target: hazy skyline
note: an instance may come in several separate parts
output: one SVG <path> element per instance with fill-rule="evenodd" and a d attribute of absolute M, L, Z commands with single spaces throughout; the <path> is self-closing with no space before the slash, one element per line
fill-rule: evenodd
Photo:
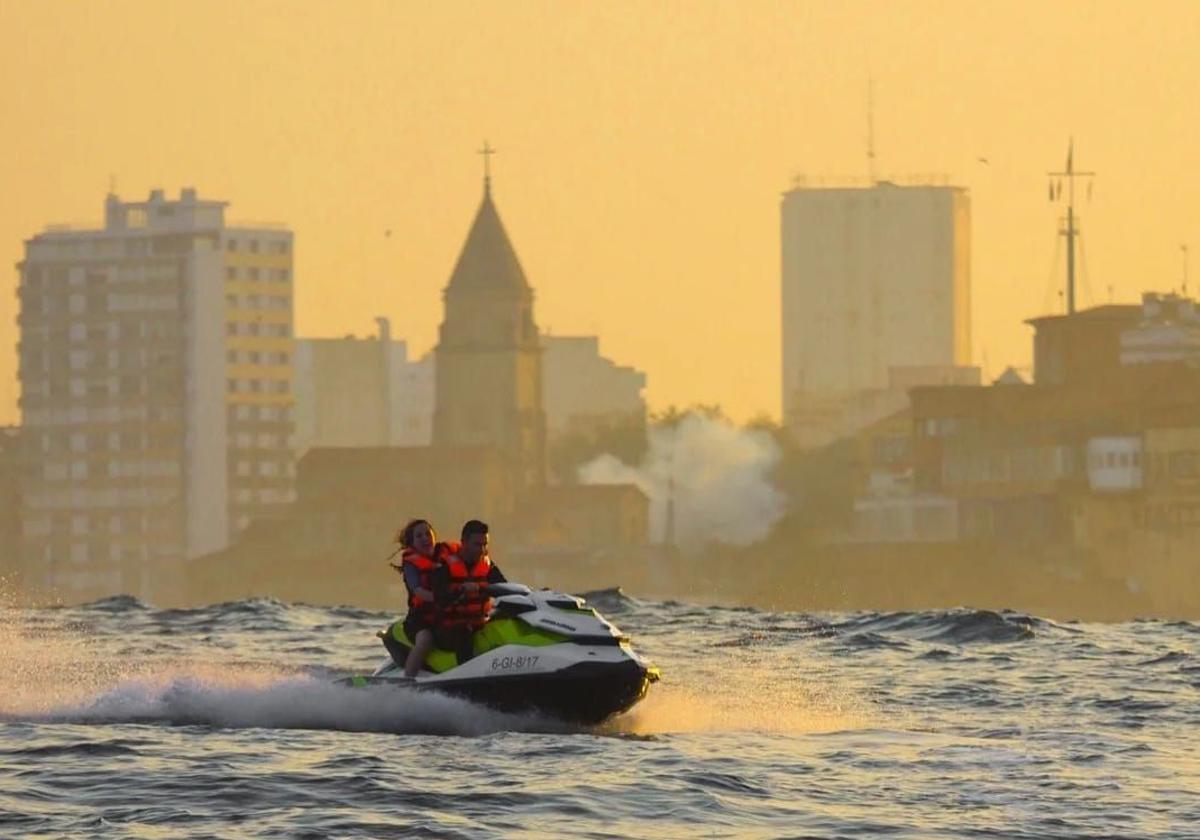
<path fill-rule="evenodd" d="M 1176 288 L 1182 280 L 1181 244 L 1200 250 L 1200 225 L 1188 199 L 1200 190 L 1193 149 L 1197 118 L 1187 107 L 1200 79 L 1200 7 L 1185 3 L 1121 4 L 558 4 L 453 5 L 244 3 L 80 5 L 6 1 L 0 4 L 0 108 L 6 126 L 0 172 L 7 196 L 0 214 L 0 260 L 7 266 L 0 306 L 0 423 L 15 423 L 16 270 L 24 240 L 57 221 L 98 225 L 111 176 L 124 200 L 141 200 L 156 186 L 175 196 L 183 185 L 231 203 L 231 220 L 282 220 L 296 232 L 296 329 L 298 336 L 369 334 L 376 314 L 388 316 L 415 356 L 431 348 L 442 313 L 441 295 L 480 197 L 482 164 L 475 152 L 486 138 L 500 151 L 493 163 L 495 200 L 537 295 L 536 321 L 553 334 L 596 333 L 606 356 L 647 371 L 650 406 L 718 401 L 737 418 L 779 410 L 779 197 L 794 177 L 866 176 L 866 79 L 874 77 L 877 172 L 881 177 L 940 172 L 972 192 L 974 358 L 994 377 L 1006 363 L 1028 364 L 1031 332 L 1020 322 L 1057 305 L 1050 282 L 1059 207 L 1046 201 L 1046 171 L 1062 168 L 1069 134 L 1075 137 L 1077 166 L 1099 172 L 1092 203 L 1080 203 L 1085 251 L 1080 306 Z"/>

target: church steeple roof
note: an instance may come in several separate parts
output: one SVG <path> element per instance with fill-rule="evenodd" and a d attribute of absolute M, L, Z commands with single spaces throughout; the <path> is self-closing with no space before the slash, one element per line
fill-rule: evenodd
<path fill-rule="evenodd" d="M 529 286 L 514 249 L 501 221 L 491 196 L 490 175 L 486 175 L 483 198 L 451 276 L 448 288 L 479 290 L 528 290 Z"/>

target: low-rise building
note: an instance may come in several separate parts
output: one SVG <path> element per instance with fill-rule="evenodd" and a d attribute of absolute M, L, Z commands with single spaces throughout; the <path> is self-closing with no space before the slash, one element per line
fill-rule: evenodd
<path fill-rule="evenodd" d="M 1109 304 L 1067 314 L 1030 318 L 1026 323 L 1034 327 L 1034 383 L 1038 385 L 1058 385 L 1083 382 L 1102 383 L 1107 375 L 1121 367 L 1122 335 L 1128 330 L 1135 327 L 1142 318 L 1142 307 L 1137 305 Z"/>
<path fill-rule="evenodd" d="M 296 445 L 298 454 L 315 447 L 356 447 L 429 446 L 432 434 L 434 375 L 432 355 L 410 362 L 406 341 L 392 338 L 389 320 L 378 317 L 378 334 L 370 337 L 304 338 L 296 341 Z"/>
<path fill-rule="evenodd" d="M 646 374 L 631 367 L 619 365 L 600 354 L 598 336 L 542 336 L 543 356 L 543 402 L 546 415 L 548 434 L 552 437 L 571 431 L 586 431 L 600 426 L 632 422 L 645 424 L 646 407 L 642 392 L 646 385 Z"/>
<path fill-rule="evenodd" d="M 0 427 L 0 592 L 9 584 L 19 584 L 23 576 L 20 549 L 20 517 L 21 503 L 20 486 L 19 427 Z"/>
<path fill-rule="evenodd" d="M 1122 364 L 1145 364 L 1179 362 L 1200 363 L 1200 314 L 1193 300 L 1172 294 L 1144 293 L 1141 320 L 1135 325 L 1127 328 L 1120 334 L 1120 360 Z"/>
<path fill-rule="evenodd" d="M 498 556 L 512 543 L 515 526 L 513 480 L 492 448 L 376 447 L 311 448 L 298 462 L 297 501 L 275 518 L 257 521 L 231 548 L 189 562 L 187 600 L 205 603 L 264 594 L 291 600 L 382 605 L 379 590 L 399 608 L 404 602 L 402 581 L 388 576 L 384 560 L 396 548 L 392 539 L 408 518 L 429 518 L 443 539 L 458 539 L 458 529 L 467 519 L 480 518 L 492 524 Z"/>
<path fill-rule="evenodd" d="M 801 448 L 817 448 L 843 438 L 855 436 L 879 422 L 909 408 L 909 390 L 923 386 L 979 386 L 982 374 L 978 367 L 958 366 L 914 365 L 889 367 L 887 373 L 887 387 L 849 391 L 798 392 L 793 394 L 786 427 L 792 440 Z"/>

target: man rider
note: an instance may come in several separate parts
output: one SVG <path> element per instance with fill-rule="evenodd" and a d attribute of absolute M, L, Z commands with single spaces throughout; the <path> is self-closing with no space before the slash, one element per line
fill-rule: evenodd
<path fill-rule="evenodd" d="M 461 545 L 456 553 L 450 554 L 432 574 L 433 592 L 438 609 L 438 621 L 434 635 L 440 648 L 455 650 L 460 664 L 473 657 L 472 635 L 486 620 L 492 602 L 486 593 L 487 584 L 507 582 L 505 576 L 489 559 L 489 526 L 480 520 L 470 520 L 464 524 L 461 534 Z"/>

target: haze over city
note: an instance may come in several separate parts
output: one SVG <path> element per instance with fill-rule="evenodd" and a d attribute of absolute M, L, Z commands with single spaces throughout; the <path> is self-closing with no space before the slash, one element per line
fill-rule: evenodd
<path fill-rule="evenodd" d="M 779 412 L 779 197 L 795 177 L 867 176 L 867 81 L 873 78 L 876 169 L 879 178 L 938 175 L 972 191 L 973 360 L 988 375 L 1030 363 L 1028 317 L 1060 310 L 1062 261 L 1055 267 L 1057 207 L 1046 202 L 1046 171 L 1060 169 L 1072 134 L 1078 166 L 1098 172 L 1091 203 L 1081 202 L 1084 265 L 1080 302 L 1134 301 L 1146 289 L 1168 291 L 1182 283 L 1181 244 L 1200 242 L 1191 202 L 1200 189 L 1195 150 L 1200 7 L 1184 2 L 1137 6 L 1123 3 L 571 4 L 438 4 L 146 3 L 88 4 L 5 2 L 0 8 L 0 109 L 6 124 L 0 173 L 8 198 L 0 209 L 0 264 L 20 260 L 23 241 L 54 221 L 98 225 L 106 191 L 139 200 L 152 188 L 188 185 L 231 203 L 231 219 L 284 221 L 296 232 L 296 329 L 303 335 L 366 334 L 379 314 L 420 354 L 434 343 L 440 294 L 478 199 L 481 143 L 494 144 L 495 191 L 537 297 L 538 325 L 553 334 L 598 333 L 605 353 L 647 371 L 649 407 L 719 402 L 736 419 Z M 14 346 L 16 298 L 0 294 L 0 423 L 17 423 Z"/>
<path fill-rule="evenodd" d="M 1200 298 L 1187 255 L 1199 252 L 1200 2 L 887 1 L 435 2 L 289 0 L 0 0 L 0 766 L 0 836 L 576 837 L 1182 838 L 1200 825 Z"/>

